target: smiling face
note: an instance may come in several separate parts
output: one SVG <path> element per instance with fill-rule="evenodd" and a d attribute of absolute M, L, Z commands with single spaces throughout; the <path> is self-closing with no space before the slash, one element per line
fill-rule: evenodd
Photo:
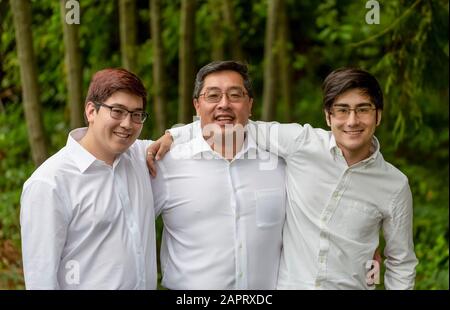
<path fill-rule="evenodd" d="M 85 111 L 89 126 L 88 131 L 82 144 L 97 158 L 104 161 L 109 164 L 113 164 L 114 158 L 127 150 L 135 141 L 141 132 L 143 125 L 136 123 L 131 120 L 131 115 L 129 114 L 122 120 L 118 120 L 111 117 L 111 110 L 107 107 L 101 105 L 97 111 L 93 102 L 89 102 L 86 106 Z M 129 111 L 143 111 L 143 98 L 125 92 L 119 91 L 114 93 L 103 103 L 107 106 L 124 108 Z"/>
<path fill-rule="evenodd" d="M 338 146 L 342 151 L 349 165 L 356 163 L 366 158 L 370 155 L 370 150 L 374 133 L 376 128 L 379 124 L 381 119 L 381 110 L 372 110 L 364 115 L 361 113 L 357 115 L 353 109 L 347 118 L 341 119 L 329 112 L 325 111 L 327 123 L 330 126 Z M 332 109 L 343 107 L 354 109 L 358 107 L 369 106 L 374 107 L 370 97 L 359 89 L 350 89 L 337 97 L 332 106 Z"/>
<path fill-rule="evenodd" d="M 202 128 L 209 124 L 215 124 L 221 127 L 222 131 L 227 124 L 231 126 L 239 124 L 243 126 L 247 124 L 251 111 L 253 100 L 248 95 L 244 86 L 244 82 L 242 77 L 239 73 L 229 70 L 211 73 L 205 77 L 203 87 L 200 93 L 203 94 L 208 91 L 216 91 L 224 93 L 220 101 L 216 103 L 207 102 L 204 95 L 200 96 L 198 99 L 194 99 L 194 104 L 197 114 L 201 119 L 201 124 Z M 243 99 L 238 101 L 232 100 L 230 101 L 225 92 L 232 96 L 234 91 L 245 93 Z"/>

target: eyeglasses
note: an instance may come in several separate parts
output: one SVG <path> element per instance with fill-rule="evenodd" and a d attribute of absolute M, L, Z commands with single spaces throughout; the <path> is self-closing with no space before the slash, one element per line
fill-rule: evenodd
<path fill-rule="evenodd" d="M 243 102 L 246 95 L 249 95 L 241 89 L 239 88 L 231 88 L 223 92 L 219 89 L 213 88 L 209 89 L 208 89 L 203 93 L 198 96 L 204 96 L 205 101 L 209 103 L 217 103 L 221 101 L 223 97 L 224 94 L 226 94 L 227 98 L 230 102 L 235 103 Z"/>
<path fill-rule="evenodd" d="M 366 118 L 374 114 L 371 112 L 377 109 L 374 106 L 370 105 L 362 105 L 364 106 L 359 106 L 355 108 L 350 108 L 347 106 L 333 106 L 330 110 L 330 114 L 332 114 L 336 119 L 343 120 L 347 119 L 350 115 L 351 111 L 354 111 L 356 116 L 360 118 Z"/>
<path fill-rule="evenodd" d="M 127 114 L 131 114 L 131 119 L 134 123 L 143 124 L 147 118 L 149 114 L 143 111 L 130 111 L 126 109 L 119 107 L 110 106 L 103 103 L 101 103 L 95 102 L 94 104 L 98 107 L 102 106 L 110 109 L 110 116 L 115 119 L 120 120 L 126 119 L 125 118 L 129 115 Z"/>

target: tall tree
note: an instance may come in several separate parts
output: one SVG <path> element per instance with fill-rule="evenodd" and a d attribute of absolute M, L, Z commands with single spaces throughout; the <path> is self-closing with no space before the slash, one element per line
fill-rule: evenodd
<path fill-rule="evenodd" d="M 194 56 L 195 38 L 195 0 L 181 0 L 181 7 L 180 37 L 179 56 L 179 97 L 178 122 L 181 123 L 187 123 L 192 121 L 192 113 L 193 109 L 192 100 L 192 93 L 194 80 L 195 60 Z"/>
<path fill-rule="evenodd" d="M 4 112 L 4 108 L 2 100 L 2 89 L 1 84 L 2 86 L 2 79 L 5 73 L 4 74 L 3 67 L 3 57 L 2 50 L 0 50 L 0 113 Z M 3 29 L 3 21 L 6 15 L 7 9 L 7 2 L 3 1 L 4 2 L 0 1 L 0 42 L 1 40 Z"/>
<path fill-rule="evenodd" d="M 276 95 L 276 72 L 275 68 L 276 64 L 276 51 L 275 47 L 276 43 L 276 37 L 278 22 L 277 13 L 279 10 L 280 4 L 280 0 L 268 0 L 268 15 L 266 23 L 265 45 L 264 50 L 264 76 L 263 101 L 262 120 L 270 120 L 275 117 L 276 105 L 275 99 Z"/>
<path fill-rule="evenodd" d="M 278 11 L 280 24 L 278 28 L 277 38 L 279 53 L 277 54 L 280 71 L 279 70 L 281 89 L 281 96 L 283 104 L 283 108 L 284 112 L 281 119 L 286 122 L 293 122 L 292 99 L 292 74 L 291 70 L 290 39 L 290 34 L 286 9 L 286 0 L 280 0 L 280 6 Z"/>
<path fill-rule="evenodd" d="M 239 35 L 239 28 L 235 25 L 239 25 L 235 21 L 233 1 L 231 0 L 222 0 L 222 10 L 223 8 L 225 26 L 227 31 L 227 36 L 230 41 L 228 45 L 231 49 L 231 55 L 234 60 L 238 60 L 243 61 L 244 59 L 244 55 L 242 50 L 242 46 L 240 42 Z"/>
<path fill-rule="evenodd" d="M 166 76 L 164 68 L 164 53 L 162 41 L 161 12 L 161 0 L 150 0 L 151 22 L 151 30 L 153 53 L 153 83 L 154 107 L 156 122 L 157 135 L 163 133 L 166 128 L 167 123 L 166 118 L 166 111 L 165 107 L 167 103 L 166 88 Z"/>
<path fill-rule="evenodd" d="M 22 84 L 23 101 L 28 133 L 29 141 L 31 148 L 33 161 L 38 167 L 48 156 L 40 103 L 39 100 L 39 92 L 37 78 L 36 60 L 35 60 L 32 36 L 31 21 L 31 6 L 29 0 L 10 0 L 10 4 L 14 22 L 16 42 L 20 67 L 20 73 Z"/>
<path fill-rule="evenodd" d="M 66 20 L 66 0 L 60 0 L 61 16 L 62 20 L 65 50 L 65 66 L 67 73 L 68 95 L 68 105 L 70 113 L 70 128 L 77 128 L 84 125 L 83 117 L 83 103 L 82 79 L 81 56 L 79 45 L 79 25 L 74 23 L 69 25 Z"/>
<path fill-rule="evenodd" d="M 136 68 L 136 44 L 137 40 L 136 19 L 136 0 L 119 0 L 119 16 L 120 38 L 120 43 L 122 59 L 122 63 L 123 67 L 130 71 L 135 72 Z"/>
<path fill-rule="evenodd" d="M 225 56 L 224 55 L 225 37 L 223 23 L 223 16 L 222 11 L 218 5 L 218 0 L 209 0 L 207 4 L 208 6 L 209 15 L 211 16 L 211 26 L 209 27 L 211 42 L 211 60 L 223 60 Z"/>

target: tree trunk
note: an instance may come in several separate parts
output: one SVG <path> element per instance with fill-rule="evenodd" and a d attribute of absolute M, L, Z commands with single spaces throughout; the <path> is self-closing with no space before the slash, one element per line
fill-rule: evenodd
<path fill-rule="evenodd" d="M 1 90 L 2 80 L 5 74 L 3 70 L 3 56 L 0 50 L 0 113 L 4 113 L 5 111 L 4 106 L 2 100 L 2 94 Z M 0 41 L 1 43 L 1 39 L 3 30 L 3 21 L 8 9 L 7 4 L 7 2 L 3 1 L 2 3 L 0 0 Z"/>
<path fill-rule="evenodd" d="M 79 24 L 67 24 L 65 19 L 66 11 L 65 5 L 67 1 L 63 0 L 60 0 L 61 8 L 61 13 L 63 28 L 65 51 L 65 65 L 67 73 L 68 93 L 68 104 L 70 115 L 70 128 L 76 128 L 84 126 L 84 120 L 83 116 L 84 112 L 82 82 L 81 54 L 78 43 L 79 43 Z"/>
<path fill-rule="evenodd" d="M 266 25 L 265 43 L 264 60 L 264 77 L 263 100 L 262 120 L 268 121 L 275 117 L 276 105 L 275 98 L 276 72 L 275 67 L 276 63 L 276 53 L 275 44 L 278 22 L 277 17 L 280 1 L 278 0 L 268 0 L 269 3 L 268 8 L 268 15 Z"/>
<path fill-rule="evenodd" d="M 209 0 L 207 3 L 212 22 L 210 28 L 210 38 L 212 38 L 211 43 L 211 59 L 214 61 L 220 60 L 224 60 L 224 55 L 225 37 L 223 24 L 222 11 L 217 9 L 218 0 Z"/>
<path fill-rule="evenodd" d="M 154 106 L 157 134 L 159 137 L 165 130 L 167 125 L 166 116 L 166 111 L 165 107 L 167 103 L 166 88 L 166 76 L 164 68 L 164 54 L 162 40 L 161 13 L 160 0 L 150 0 L 151 22 L 151 36 L 153 52 L 153 82 Z"/>
<path fill-rule="evenodd" d="M 236 27 L 237 24 L 234 17 L 234 8 L 232 0 L 222 0 L 222 6 L 224 14 L 224 21 L 226 26 L 227 32 L 227 36 L 230 40 L 230 44 L 227 45 L 231 47 L 231 53 L 233 60 L 244 61 L 244 56 L 241 45 L 239 35 L 239 28 Z"/>
<path fill-rule="evenodd" d="M 290 46 L 290 42 L 289 40 L 290 36 L 286 6 L 285 0 L 280 0 L 279 15 L 280 27 L 278 27 L 278 37 L 279 45 L 278 61 L 280 70 L 279 72 L 280 76 L 281 88 L 281 96 L 283 104 L 283 112 L 282 120 L 285 122 L 293 122 L 292 99 L 292 80 Z"/>
<path fill-rule="evenodd" d="M 120 36 L 120 41 L 122 60 L 122 66 L 126 69 L 134 73 L 136 69 L 136 39 L 137 35 L 136 28 L 136 0 L 119 0 L 119 14 Z"/>
<path fill-rule="evenodd" d="M 179 58 L 179 96 L 180 98 L 178 114 L 178 123 L 188 123 L 192 121 L 193 108 L 192 99 L 192 95 L 194 79 L 195 61 L 194 55 L 195 37 L 195 0 L 181 0 L 181 7 L 180 37 Z"/>
<path fill-rule="evenodd" d="M 39 93 L 37 79 L 37 72 L 32 39 L 31 18 L 31 8 L 29 0 L 10 0 L 10 4 L 14 22 L 18 55 L 19 59 L 25 117 L 31 149 L 33 161 L 38 166 L 47 159 L 47 146 L 42 118 L 42 114 L 39 99 Z"/>

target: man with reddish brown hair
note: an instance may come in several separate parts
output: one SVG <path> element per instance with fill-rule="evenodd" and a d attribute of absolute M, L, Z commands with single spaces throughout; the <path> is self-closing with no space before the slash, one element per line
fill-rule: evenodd
<path fill-rule="evenodd" d="M 92 77 L 85 103 L 85 118 L 89 127 L 76 129 L 70 132 L 66 146 L 43 163 L 24 184 L 21 200 L 21 227 L 24 275 L 27 289 L 156 289 L 156 269 L 154 211 L 150 179 L 145 162 L 145 149 L 150 142 L 137 140 L 147 116 L 146 109 L 146 90 L 137 76 L 123 69 L 106 69 L 98 72 Z"/>

